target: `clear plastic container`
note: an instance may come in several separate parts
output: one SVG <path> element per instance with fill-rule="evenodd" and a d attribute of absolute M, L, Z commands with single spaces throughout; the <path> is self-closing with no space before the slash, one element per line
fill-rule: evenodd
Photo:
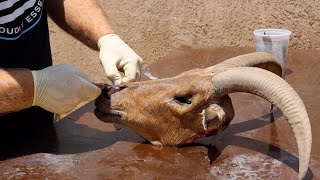
<path fill-rule="evenodd" d="M 284 76 L 286 64 L 286 62 L 288 50 L 289 40 L 290 42 L 291 31 L 283 29 L 258 29 L 253 32 L 255 37 L 255 43 L 256 51 L 261 52 L 268 52 L 274 54 L 280 61 L 281 66 L 283 70 L 283 72 L 282 76 Z"/>

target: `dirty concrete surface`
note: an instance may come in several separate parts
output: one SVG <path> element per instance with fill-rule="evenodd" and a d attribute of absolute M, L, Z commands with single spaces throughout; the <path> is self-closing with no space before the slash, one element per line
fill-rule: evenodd
<path fill-rule="evenodd" d="M 137 52 L 145 61 L 145 67 L 167 54 L 167 52 L 184 45 L 192 46 L 201 45 L 254 47 L 254 43 L 253 30 L 261 28 L 284 28 L 292 31 L 292 37 L 290 43 L 290 49 L 320 49 L 320 5 L 319 1 L 289 0 L 270 0 L 264 1 L 260 0 L 240 1 L 203 0 L 191 1 L 181 0 L 177 1 L 171 0 L 99 0 L 109 19 L 115 32 Z M 55 64 L 68 63 L 76 65 L 83 69 L 96 81 L 106 80 L 104 73 L 98 61 L 98 53 L 88 48 L 70 36 L 65 33 L 50 21 L 50 33 L 53 58 Z"/>
<path fill-rule="evenodd" d="M 263 99 L 256 96 L 243 93 L 235 93 L 231 95 L 235 109 L 235 117 L 230 126 L 217 135 L 200 139 L 190 146 L 178 148 L 160 147 L 150 144 L 130 130 L 119 125 L 101 122 L 93 114 L 94 106 L 92 101 L 66 117 L 52 126 L 36 130 L 30 135 L 20 136 L 17 142 L 10 146 L 1 145 L 0 179 L 118 179 L 271 179 L 297 179 L 298 163 L 298 154 L 294 136 L 290 127 L 276 108 L 270 114 L 270 104 Z M 320 51 L 290 50 L 289 53 L 285 79 L 298 93 L 304 102 L 310 117 L 313 134 L 312 151 L 308 174 L 308 179 L 320 179 L 320 121 L 318 121 L 320 96 L 320 80 L 319 63 Z M 206 47 L 191 48 L 185 47 L 173 51 L 144 69 L 142 80 L 147 80 L 151 77 L 163 78 L 173 76 L 190 69 L 198 67 L 208 67 L 228 58 L 245 53 L 253 52 L 254 48 L 226 47 L 222 48 Z"/>
<path fill-rule="evenodd" d="M 246 1 L 236 0 L 232 1 L 210 0 L 201 0 L 193 1 L 181 0 L 177 1 L 169 0 L 134 0 L 130 1 L 122 0 L 100 0 L 102 6 L 106 12 L 115 30 L 144 58 L 156 60 L 170 50 L 185 45 L 193 46 L 198 45 L 231 46 L 254 46 L 254 42 L 252 31 L 261 28 L 284 28 L 293 31 L 290 48 L 299 49 L 320 49 L 320 5 L 319 1 L 287 0 L 277 1 L 279 0 L 250 0 Z"/>

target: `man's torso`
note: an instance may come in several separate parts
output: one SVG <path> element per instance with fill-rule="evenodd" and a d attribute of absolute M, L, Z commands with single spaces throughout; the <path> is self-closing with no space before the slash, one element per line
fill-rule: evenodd
<path fill-rule="evenodd" d="M 32 70 L 39 70 L 52 65 L 47 18 L 46 0 L 0 0 L 0 68 L 26 68 Z M 32 108 L 24 110 L 20 112 L 8 114 L 4 116 L 0 116 L 0 131 L 11 132 L 20 127 L 24 129 L 30 128 L 34 129 L 34 128 L 42 125 L 52 124 L 53 115 L 38 107 L 32 107 Z"/>

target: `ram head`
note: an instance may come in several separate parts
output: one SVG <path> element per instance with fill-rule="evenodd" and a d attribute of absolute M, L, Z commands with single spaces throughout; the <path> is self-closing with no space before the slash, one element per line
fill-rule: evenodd
<path fill-rule="evenodd" d="M 257 95 L 262 97 L 280 109 L 286 119 L 293 129 L 298 147 L 299 153 L 299 175 L 300 179 L 304 177 L 307 171 L 310 157 L 312 137 L 310 123 L 306 109 L 301 99 L 291 86 L 281 78 L 282 70 L 276 58 L 272 55 L 268 53 L 256 52 L 235 57 L 224 61 L 214 66 L 202 69 L 195 69 L 188 71 L 174 77 L 150 81 L 128 83 L 124 85 L 115 85 L 107 86 L 95 102 L 96 108 L 95 113 L 98 118 L 105 122 L 111 122 L 120 124 L 130 128 L 143 137 L 155 145 L 170 146 L 181 146 L 191 143 L 197 139 L 206 135 L 212 135 L 216 133 L 221 129 L 227 127 L 234 116 L 234 112 L 231 100 L 227 94 L 237 92 L 245 92 Z"/>

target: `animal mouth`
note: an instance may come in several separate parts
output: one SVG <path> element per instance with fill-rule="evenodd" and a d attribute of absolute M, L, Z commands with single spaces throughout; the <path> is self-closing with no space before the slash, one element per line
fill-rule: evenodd
<path fill-rule="evenodd" d="M 112 94 L 116 93 L 128 87 L 125 85 L 120 84 L 116 84 L 114 85 L 107 85 L 103 88 L 102 93 L 104 95 L 109 99 L 110 99 Z"/>
<path fill-rule="evenodd" d="M 110 106 L 110 100 L 112 95 L 128 87 L 126 85 L 118 84 L 114 85 L 104 85 L 102 91 L 101 95 L 99 96 L 95 102 L 96 107 L 99 107 L 95 109 L 95 114 L 99 116 L 100 117 L 105 117 L 103 118 L 104 120 L 107 116 L 105 115 L 114 116 L 118 116 L 123 117 L 124 113 L 121 111 L 117 110 L 113 110 Z"/>
<path fill-rule="evenodd" d="M 100 120 L 104 122 L 113 123 L 117 122 L 117 120 L 121 119 L 124 115 L 124 113 L 120 111 L 114 110 L 103 111 L 103 112 L 97 108 L 94 111 L 95 116 Z"/>

